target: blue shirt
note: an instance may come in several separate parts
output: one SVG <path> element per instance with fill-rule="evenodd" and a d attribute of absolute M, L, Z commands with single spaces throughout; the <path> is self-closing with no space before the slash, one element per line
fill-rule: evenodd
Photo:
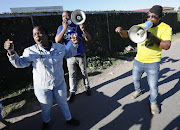
<path fill-rule="evenodd" d="M 83 37 L 84 37 L 83 33 L 78 25 L 73 24 L 72 26 L 68 26 L 68 27 L 64 35 L 63 41 L 65 45 L 69 45 L 68 44 L 71 40 L 71 35 L 73 35 L 77 32 L 78 37 Z M 79 38 L 79 40 L 77 44 L 78 44 L 77 52 L 76 55 L 84 54 L 85 53 L 85 49 L 84 51 L 82 40 Z M 55 35 L 57 35 L 62 31 L 63 27 L 64 26 L 60 25 L 57 30 L 57 34 Z"/>

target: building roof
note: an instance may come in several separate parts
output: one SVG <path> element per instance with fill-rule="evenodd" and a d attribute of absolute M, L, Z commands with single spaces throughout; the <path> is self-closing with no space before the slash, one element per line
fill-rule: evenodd
<path fill-rule="evenodd" d="M 170 10 L 174 10 L 174 7 L 163 7 L 163 11 Z M 145 11 L 149 11 L 150 9 L 149 7 L 148 9 L 144 9 L 134 10 L 132 11 L 143 11 L 141 12 Z"/>
<path fill-rule="evenodd" d="M 14 8 L 10 8 L 12 13 L 16 13 L 31 12 L 40 12 L 43 11 L 41 12 L 45 11 L 43 12 L 50 11 L 63 11 L 63 6 L 43 6 L 41 7 L 26 7 Z"/>

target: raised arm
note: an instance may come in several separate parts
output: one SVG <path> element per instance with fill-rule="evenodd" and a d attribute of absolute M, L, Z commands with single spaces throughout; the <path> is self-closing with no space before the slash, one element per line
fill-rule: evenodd
<path fill-rule="evenodd" d="M 128 34 L 128 30 L 123 30 L 122 27 L 117 27 L 115 30 L 116 33 L 119 33 L 122 38 L 128 38 L 129 37 Z"/>
<path fill-rule="evenodd" d="M 148 39 L 149 39 L 155 43 L 158 47 L 162 49 L 167 50 L 169 49 L 171 45 L 171 41 L 169 40 L 161 40 L 155 36 L 150 32 L 148 32 Z"/>
<path fill-rule="evenodd" d="M 62 24 L 63 25 L 59 27 L 57 31 L 57 34 L 55 38 L 55 42 L 57 43 L 61 43 L 63 40 L 64 35 L 68 27 L 68 23 L 63 21 Z M 61 29 L 61 27 L 62 27 L 62 28 Z"/>
<path fill-rule="evenodd" d="M 11 42 L 8 38 L 6 42 L 5 40 L 4 47 L 4 49 L 6 49 L 9 55 L 13 55 L 14 53 L 14 45 L 12 40 Z"/>
<path fill-rule="evenodd" d="M 91 37 L 89 33 L 85 30 L 85 26 L 86 25 L 83 24 L 79 25 L 81 30 L 82 30 L 82 31 L 84 35 L 85 40 L 87 41 L 91 41 Z"/>
<path fill-rule="evenodd" d="M 14 67 L 19 68 L 24 68 L 30 66 L 31 63 L 29 59 L 30 58 L 29 55 L 28 51 L 25 49 L 24 53 L 23 51 L 23 56 L 19 57 L 19 56 L 14 50 L 14 45 L 12 40 L 11 42 L 8 38 L 7 42 L 6 40 L 4 44 L 4 49 L 6 49 L 8 53 L 8 55 L 7 55 L 9 59 L 9 60 Z"/>

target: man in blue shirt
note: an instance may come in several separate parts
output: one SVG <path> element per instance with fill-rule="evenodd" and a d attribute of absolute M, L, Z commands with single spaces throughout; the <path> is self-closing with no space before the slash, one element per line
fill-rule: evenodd
<path fill-rule="evenodd" d="M 64 11 L 62 14 L 62 25 L 59 26 L 57 32 L 55 39 L 56 43 L 60 43 L 64 44 L 68 47 L 69 44 L 68 44 L 71 40 L 71 36 L 74 35 L 78 37 L 78 47 L 77 52 L 75 56 L 67 59 L 67 63 L 69 74 L 70 95 L 68 100 L 69 100 L 70 103 L 73 102 L 75 96 L 76 88 L 76 64 L 78 64 L 80 68 L 83 78 L 85 88 L 88 96 L 92 94 L 91 93 L 89 85 L 88 76 L 86 66 L 86 58 L 85 51 L 83 47 L 82 39 L 83 37 L 86 41 L 90 41 L 91 40 L 91 36 L 89 34 L 85 29 L 85 26 L 82 24 L 78 26 L 71 22 L 71 13 L 68 11 Z"/>

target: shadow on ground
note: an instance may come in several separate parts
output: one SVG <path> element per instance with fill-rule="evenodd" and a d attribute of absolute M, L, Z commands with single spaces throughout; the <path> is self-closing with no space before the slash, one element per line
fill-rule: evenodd
<path fill-rule="evenodd" d="M 126 96 L 130 95 L 134 90 L 132 82 L 127 85 L 122 87 L 116 94 L 111 97 L 107 96 L 103 92 L 99 92 L 98 89 L 103 87 L 115 81 L 123 79 L 128 77 L 132 75 L 132 70 L 129 71 L 115 78 L 111 79 L 96 86 L 92 87 L 92 95 L 87 97 L 85 93 L 81 93 L 77 95 L 75 101 L 71 104 L 69 104 L 70 109 L 73 117 L 80 120 L 81 124 L 79 127 L 66 126 L 65 120 L 58 107 L 56 103 L 52 109 L 52 115 L 51 130 L 63 129 L 64 130 L 85 130 L 93 128 L 95 126 L 103 130 L 108 130 L 112 129 L 115 130 L 124 129 L 128 129 L 134 125 L 140 125 L 140 129 L 151 129 L 151 121 L 153 116 L 151 115 L 149 105 L 149 97 L 144 98 L 142 101 L 135 101 L 131 103 L 123 105 L 120 103 L 120 99 L 124 98 Z M 33 130 L 31 129 L 37 130 L 41 129 L 41 125 L 42 121 L 40 112 L 30 117 L 26 117 L 23 119 L 14 123 L 13 125 L 16 129 L 21 130 Z M 176 71 L 169 68 L 165 68 L 160 71 L 160 78 L 165 78 L 161 82 L 160 80 L 159 85 L 169 82 L 173 80 L 180 79 L 180 72 L 176 72 L 169 76 L 165 74 L 170 71 Z M 179 89 L 180 82 L 178 82 L 171 90 L 166 93 L 159 96 L 159 103 L 163 103 L 164 100 L 172 96 L 177 92 L 178 92 L 180 88 Z M 144 93 L 148 92 L 149 90 L 147 82 L 147 77 L 145 76 L 141 81 L 141 85 L 144 86 Z M 172 121 L 165 129 L 177 127 L 177 123 L 180 118 L 178 117 Z M 172 61 L 176 62 L 176 60 L 167 57 L 162 60 L 162 64 L 167 62 Z M 107 118 L 116 112 L 118 113 L 112 118 Z"/>

